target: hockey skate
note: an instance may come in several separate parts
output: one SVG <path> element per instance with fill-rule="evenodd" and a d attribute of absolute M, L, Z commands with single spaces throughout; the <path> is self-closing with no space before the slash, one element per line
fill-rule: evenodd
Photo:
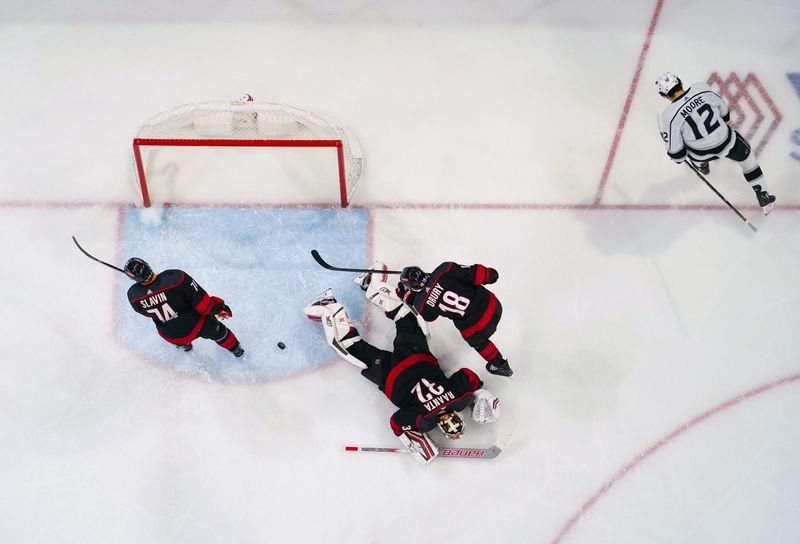
<path fill-rule="evenodd" d="M 176 344 L 175 347 L 184 351 L 187 352 L 191 351 L 193 349 L 193 345 L 190 341 L 190 343 L 184 344 Z"/>
<path fill-rule="evenodd" d="M 244 354 L 245 352 L 241 345 L 237 342 L 236 346 L 235 346 L 230 350 L 233 355 L 237 358 L 241 358 Z"/>
<path fill-rule="evenodd" d="M 486 369 L 489 373 L 506 377 L 509 377 L 513 375 L 513 371 L 510 367 L 508 363 L 505 359 L 502 359 L 498 362 L 488 362 L 486 365 Z"/>
<path fill-rule="evenodd" d="M 759 205 L 761 206 L 764 214 L 765 215 L 769 214 L 775 204 L 776 198 L 774 195 L 770 195 L 767 191 L 761 190 L 761 185 L 754 185 L 753 188 L 756 193 Z"/>
<path fill-rule="evenodd" d="M 383 263 L 379 261 L 375 261 L 368 267 L 370 270 L 374 270 L 377 272 L 363 272 L 358 274 L 353 280 L 353 282 L 359 285 L 363 292 L 367 290 L 372 280 L 373 273 L 381 273 L 381 277 L 380 281 L 384 282 L 388 279 L 388 275 L 386 274 L 387 266 Z"/>
<path fill-rule="evenodd" d="M 324 292 L 307 303 L 304 308 L 304 312 L 309 319 L 317 321 L 320 321 L 322 316 L 321 307 L 337 303 L 337 301 L 332 292 L 332 288 L 328 288 Z"/>

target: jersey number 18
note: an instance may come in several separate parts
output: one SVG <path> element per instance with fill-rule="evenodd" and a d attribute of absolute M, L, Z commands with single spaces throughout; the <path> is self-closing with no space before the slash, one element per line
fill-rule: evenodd
<path fill-rule="evenodd" d="M 442 311 L 459 314 L 463 317 L 466 310 L 470 304 L 470 300 L 451 291 L 445 291 L 442 296 L 439 307 Z"/>

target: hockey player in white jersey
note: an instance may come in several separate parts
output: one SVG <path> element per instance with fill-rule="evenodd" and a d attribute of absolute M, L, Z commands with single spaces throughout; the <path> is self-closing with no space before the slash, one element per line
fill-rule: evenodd
<path fill-rule="evenodd" d="M 695 83 L 685 90 L 680 79 L 666 71 L 655 81 L 659 94 L 671 102 L 661 117 L 661 132 L 669 157 L 678 164 L 688 158 L 698 171 L 707 175 L 709 171 L 708 161 L 724 157 L 737 162 L 742 169 L 744 177 L 754 191 L 764 214 L 769 214 L 777 197 L 768 193 L 761 168 L 754 153 L 742 135 L 728 125 L 730 118 L 729 105 L 705 83 Z"/>

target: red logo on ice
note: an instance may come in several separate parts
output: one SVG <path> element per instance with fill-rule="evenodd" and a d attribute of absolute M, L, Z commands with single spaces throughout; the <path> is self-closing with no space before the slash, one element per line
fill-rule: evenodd
<path fill-rule="evenodd" d="M 743 80 L 738 74 L 732 72 L 725 79 L 716 72 L 712 72 L 707 81 L 708 85 L 719 94 L 729 105 L 731 112 L 731 123 L 750 143 L 756 154 L 760 154 L 781 121 L 783 117 L 757 76 L 751 72 L 746 75 Z"/>

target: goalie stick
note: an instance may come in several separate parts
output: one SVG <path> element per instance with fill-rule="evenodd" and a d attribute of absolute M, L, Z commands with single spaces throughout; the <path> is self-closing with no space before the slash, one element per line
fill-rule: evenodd
<path fill-rule="evenodd" d="M 439 457 L 450 457 L 484 459 L 494 459 L 502 452 L 502 448 L 496 445 L 486 448 L 443 448 L 439 450 Z M 344 450 L 350 452 L 385 453 L 410 453 L 406 448 L 382 447 L 349 446 L 345 446 Z"/>
<path fill-rule="evenodd" d="M 317 263 L 324 268 L 334 271 L 350 272 L 365 273 L 376 272 L 376 270 L 359 268 L 348 268 L 332 266 L 322 258 L 317 250 L 311 249 L 311 254 Z M 390 274 L 400 274 L 402 271 L 386 270 L 383 273 Z"/>
<path fill-rule="evenodd" d="M 504 440 L 500 441 L 488 448 L 439 448 L 439 457 L 458 458 L 485 459 L 493 459 L 498 457 L 510 438 L 513 431 L 513 426 L 512 431 L 508 432 Z M 407 449 L 394 447 L 374 447 L 352 445 L 344 447 L 344 451 L 351 452 L 376 453 L 410 453 Z"/>
<path fill-rule="evenodd" d="M 124 270 L 99 259 L 95 257 L 90 254 L 82 247 L 74 236 L 72 236 L 72 240 L 81 252 L 89 258 L 97 262 L 122 273 L 127 275 Z"/>

